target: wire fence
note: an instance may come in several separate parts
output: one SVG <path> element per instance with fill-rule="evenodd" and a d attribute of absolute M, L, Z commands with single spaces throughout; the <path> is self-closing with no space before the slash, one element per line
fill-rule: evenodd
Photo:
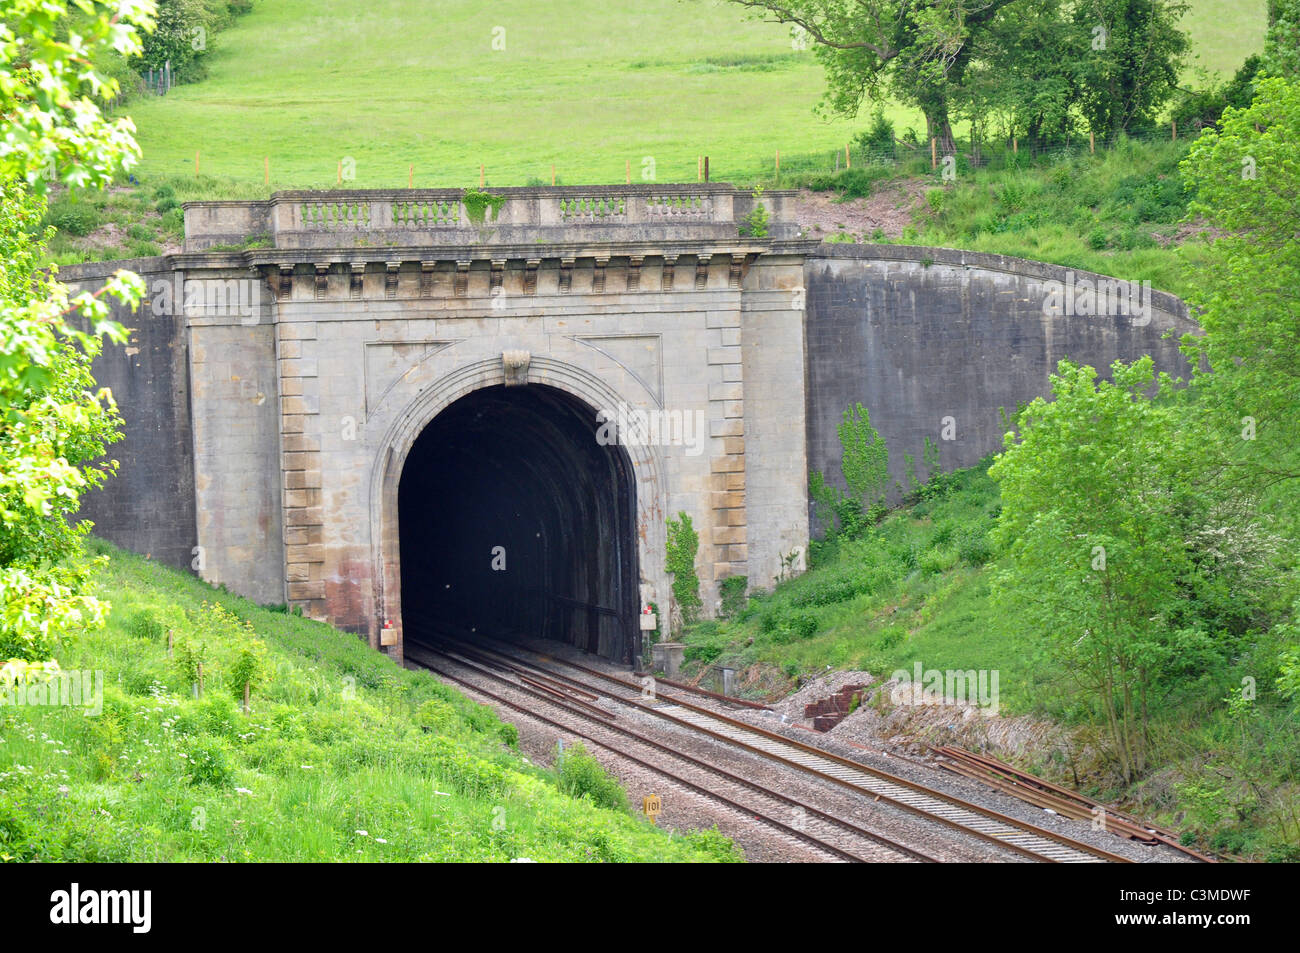
<path fill-rule="evenodd" d="M 771 187 L 816 186 L 815 179 L 861 169 L 867 181 L 905 175 L 936 175 L 947 178 L 979 170 L 997 171 L 1054 164 L 1123 147 L 1127 143 L 1183 143 L 1198 136 L 1201 129 L 1181 130 L 1172 122 L 1169 127 L 1133 130 L 1102 140 L 1084 133 L 1057 141 L 1005 139 L 989 140 L 956 139 L 951 149 L 943 149 L 935 139 L 925 143 L 910 139 L 896 140 L 892 149 L 866 148 L 860 139 L 838 149 L 793 153 L 776 150 L 767 158 L 698 155 L 693 172 L 696 181 L 728 182 L 743 186 L 762 184 Z M 609 157 L 606 168 L 622 168 L 623 175 L 607 175 L 588 169 L 573 177 L 553 162 L 539 174 L 520 175 L 515 162 L 512 171 L 490 182 L 486 164 L 479 162 L 470 174 L 480 188 L 510 185 L 559 185 L 654 184 L 658 179 L 643 177 L 646 157 L 623 159 Z M 217 157 L 196 148 L 193 158 L 193 177 L 215 176 L 250 185 L 260 179 L 264 187 L 271 187 L 276 159 L 271 155 L 232 156 L 223 152 Z M 298 187 L 357 188 L 356 160 L 346 156 L 313 165 L 305 180 L 301 163 L 295 162 L 289 178 Z M 424 179 L 428 170 L 410 162 L 400 172 L 390 159 L 380 181 L 366 175 L 366 187 L 414 187 L 417 178 Z M 144 79 L 148 90 L 164 96 L 172 81 L 170 68 L 149 72 Z M 687 175 L 664 180 L 676 182 L 690 181 L 690 171 Z M 277 186 L 286 182 L 283 172 L 274 176 Z M 679 159 L 672 163 L 675 168 L 687 165 Z M 845 183 L 837 180 L 828 187 L 838 188 Z"/>
<path fill-rule="evenodd" d="M 1196 137 L 1201 130 L 1181 130 L 1172 122 L 1168 128 L 1149 128 L 1122 133 L 1103 140 L 1086 134 L 1055 141 L 1020 141 L 1016 138 L 985 140 L 957 139 L 952 149 L 943 149 L 935 139 L 926 142 L 897 140 L 892 149 L 867 148 L 860 143 L 846 143 L 842 149 L 812 153 L 784 154 L 778 151 L 768 160 L 746 171 L 757 178 L 776 183 L 786 180 L 798 180 L 813 176 L 832 175 L 854 169 L 869 169 L 875 172 L 888 171 L 892 174 L 942 172 L 946 169 L 954 174 L 975 169 L 1000 170 L 1055 163 L 1118 148 L 1127 142 L 1156 143 L 1175 143 Z"/>

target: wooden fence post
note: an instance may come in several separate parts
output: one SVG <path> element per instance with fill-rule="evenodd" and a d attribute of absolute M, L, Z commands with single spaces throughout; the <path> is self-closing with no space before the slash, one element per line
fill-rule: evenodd
<path fill-rule="evenodd" d="M 932 170 L 937 169 L 937 140 L 933 136 L 931 140 L 932 164 Z"/>

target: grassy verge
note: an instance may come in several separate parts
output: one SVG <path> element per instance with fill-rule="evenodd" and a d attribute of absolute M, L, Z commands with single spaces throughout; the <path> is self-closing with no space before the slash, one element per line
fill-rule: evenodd
<path fill-rule="evenodd" d="M 1019 158 L 995 150 L 990 165 L 973 169 L 963 161 L 950 182 L 929 169 L 928 157 L 901 166 L 872 165 L 832 175 L 808 173 L 786 177 L 785 184 L 838 193 L 843 200 L 880 195 L 920 194 L 924 197 L 897 242 L 959 248 L 1040 260 L 1135 281 L 1150 280 L 1154 288 L 1184 294 L 1188 275 L 1205 260 L 1205 243 L 1194 225 L 1183 224 L 1190 196 L 1185 192 L 1178 164 L 1188 148 L 1186 142 L 1126 140 L 1113 149 L 1054 156 Z M 890 240 L 879 230 L 873 234 L 843 235 L 839 240 L 883 242 Z"/>
<path fill-rule="evenodd" d="M 101 585 L 114 604 L 108 628 L 70 641 L 58 654 L 63 669 L 103 672 L 102 712 L 92 717 L 72 707 L 0 705 L 0 861 L 503 861 L 521 857 L 542 861 L 702 861 L 735 859 L 730 841 L 713 831 L 670 836 L 629 813 L 623 793 L 580 755 L 556 772 L 533 765 L 514 748 L 515 729 L 425 673 L 403 670 L 350 635 L 309 620 L 263 608 L 135 556 L 98 544 L 110 558 Z M 251 712 L 242 711 L 242 685 L 251 680 Z M 202 698 L 192 692 L 199 661 L 203 672 Z"/>

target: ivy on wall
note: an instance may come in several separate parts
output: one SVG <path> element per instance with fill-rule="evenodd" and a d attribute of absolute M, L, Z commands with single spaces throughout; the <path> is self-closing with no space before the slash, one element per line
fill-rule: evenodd
<path fill-rule="evenodd" d="M 688 624 L 697 620 L 702 603 L 698 578 L 695 571 L 695 561 L 698 549 L 698 535 L 694 529 L 689 514 L 680 511 L 677 520 L 667 519 L 666 571 L 673 575 L 672 589 L 675 601 L 681 614 L 683 622 Z"/>

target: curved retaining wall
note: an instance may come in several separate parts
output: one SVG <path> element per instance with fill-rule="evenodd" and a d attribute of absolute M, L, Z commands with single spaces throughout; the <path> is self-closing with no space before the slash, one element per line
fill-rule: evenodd
<path fill-rule="evenodd" d="M 842 486 L 837 427 L 846 408 L 860 401 L 889 445 L 891 478 L 901 485 L 905 479 L 904 453 L 911 454 L 923 480 L 922 452 L 927 435 L 938 445 L 943 469 L 969 466 L 1002 447 L 1003 425 L 999 411 L 1048 393 L 1049 375 L 1062 357 L 1104 370 L 1113 362 L 1153 354 L 1157 368 L 1184 377 L 1191 370 L 1176 346 L 1179 335 L 1198 329 L 1180 298 L 1158 291 L 1150 291 L 1148 320 L 1124 314 L 1054 313 L 1043 307 L 1054 282 L 1069 283 L 1071 269 L 1017 258 L 928 247 L 822 245 L 807 255 L 804 271 L 806 302 L 805 373 L 808 465 Z M 183 316 L 147 306 L 134 313 L 116 307 L 115 318 L 134 330 L 127 348 L 109 347 L 94 364 L 98 380 L 113 392 L 126 423 L 126 437 L 109 451 L 123 466 L 104 491 L 88 495 L 81 511 L 97 524 L 96 532 L 120 545 L 177 567 L 190 567 L 197 538 L 194 442 L 190 389 L 188 333 Z M 64 267 L 58 277 L 75 288 L 97 288 L 106 276 L 123 266 L 143 275 L 151 290 L 182 275 L 173 259 L 155 258 Z M 1074 271 L 1074 281 L 1100 281 L 1099 276 Z"/>
<path fill-rule="evenodd" d="M 179 568 L 190 568 L 197 543 L 194 466 L 187 335 L 183 317 L 173 313 L 179 309 L 150 309 L 148 297 L 135 313 L 112 302 L 113 318 L 132 330 L 126 346 L 107 346 L 92 366 L 99 385 L 110 388 L 124 421 L 124 439 L 108 447 L 108 455 L 122 464 L 118 475 L 109 479 L 103 490 L 85 496 L 80 515 L 95 522 L 96 534 L 126 548 Z M 151 296 L 159 282 L 171 282 L 175 273 L 166 258 L 158 257 L 60 267 L 58 278 L 74 290 L 97 290 L 106 278 L 119 269 L 132 270 L 144 279 Z"/>
<path fill-rule="evenodd" d="M 890 478 L 901 486 L 905 480 L 905 452 L 915 459 L 918 477 L 925 480 L 922 454 L 927 435 L 938 445 L 943 470 L 970 466 L 1002 447 L 1004 430 L 999 408 L 1014 412 L 1018 404 L 1049 393 L 1049 377 L 1062 357 L 1092 366 L 1105 375 L 1114 360 L 1131 361 L 1149 352 L 1158 370 L 1186 378 L 1191 368 L 1178 349 L 1178 337 L 1198 329 L 1181 298 L 1138 287 L 1136 305 L 1149 304 L 1144 314 L 1105 314 L 1106 302 L 1088 301 L 1083 291 L 1113 279 L 1045 263 L 990 254 L 914 246 L 824 244 L 805 259 L 808 459 L 810 468 L 822 470 L 831 482 L 843 486 L 837 428 L 845 409 L 860 401 L 890 449 Z"/>

